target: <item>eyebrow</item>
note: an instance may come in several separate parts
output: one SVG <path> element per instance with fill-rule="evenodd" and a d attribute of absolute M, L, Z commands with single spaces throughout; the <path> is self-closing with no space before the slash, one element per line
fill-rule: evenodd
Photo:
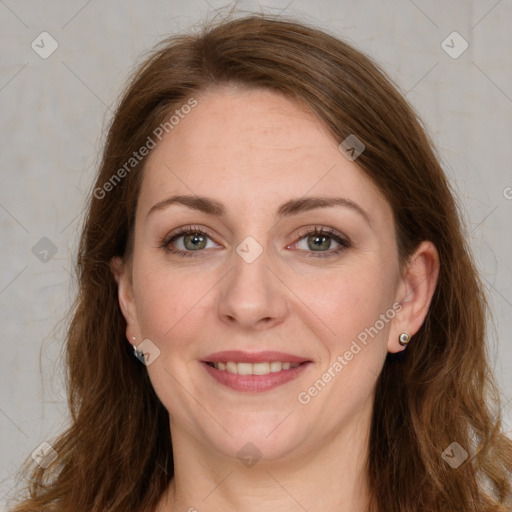
<path fill-rule="evenodd" d="M 287 217 L 315 209 L 339 206 L 348 208 L 356 212 L 362 216 L 367 223 L 371 225 L 370 217 L 359 205 L 348 199 L 338 197 L 320 196 L 318 197 L 308 197 L 290 200 L 282 204 L 279 208 L 277 212 L 278 217 Z M 191 209 L 200 211 L 207 214 L 221 217 L 226 214 L 226 207 L 218 201 L 208 197 L 193 195 L 174 195 L 159 202 L 152 206 L 148 212 L 146 218 L 151 214 L 157 211 L 160 211 L 174 204 L 178 204 L 183 205 Z"/>

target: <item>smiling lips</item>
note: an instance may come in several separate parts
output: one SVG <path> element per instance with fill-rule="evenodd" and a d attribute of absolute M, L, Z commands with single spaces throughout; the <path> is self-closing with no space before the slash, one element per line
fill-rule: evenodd
<path fill-rule="evenodd" d="M 220 383 L 237 391 L 256 392 L 267 391 L 285 383 L 297 377 L 311 362 L 301 357 L 279 352 L 270 351 L 255 353 L 251 353 L 239 351 L 224 351 L 207 356 L 202 362 L 204 367 L 213 378 Z"/>

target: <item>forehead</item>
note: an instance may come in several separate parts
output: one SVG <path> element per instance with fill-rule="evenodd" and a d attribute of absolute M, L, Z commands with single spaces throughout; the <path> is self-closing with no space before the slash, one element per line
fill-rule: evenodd
<path fill-rule="evenodd" d="M 272 209 L 289 199 L 313 195 L 345 195 L 369 210 L 381 209 L 384 215 L 390 215 L 390 207 L 375 186 L 356 164 L 343 156 L 336 142 L 323 123 L 313 114 L 294 101 L 281 95 L 262 89 L 240 90 L 229 86 L 195 96 L 198 105 L 183 117 L 152 151 L 147 161 L 139 201 L 140 209 L 147 211 L 154 203 L 174 194 L 192 194 L 214 196 L 226 203 L 238 208 L 259 206 Z"/>

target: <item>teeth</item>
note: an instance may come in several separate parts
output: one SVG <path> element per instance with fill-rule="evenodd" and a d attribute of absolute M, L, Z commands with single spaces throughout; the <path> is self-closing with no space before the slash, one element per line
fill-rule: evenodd
<path fill-rule="evenodd" d="M 270 363 L 266 362 L 259 362 L 261 363 L 257 363 L 249 364 L 249 366 L 252 366 L 252 373 L 255 375 L 265 375 L 269 373 L 270 373 Z"/>
<path fill-rule="evenodd" d="M 248 375 L 252 374 L 253 366 L 251 363 L 243 363 L 239 362 L 241 363 L 236 363 L 237 365 L 238 374 L 243 375 Z"/>
<path fill-rule="evenodd" d="M 232 362 L 227 362 L 226 364 L 226 368 L 228 372 L 233 373 L 238 373 L 237 364 L 238 363 Z"/>
<path fill-rule="evenodd" d="M 300 363 L 281 362 L 277 361 L 253 363 L 227 361 L 229 362 L 223 362 L 213 363 L 215 368 L 222 371 L 227 371 L 230 373 L 244 375 L 265 375 L 297 367 Z"/>
<path fill-rule="evenodd" d="M 270 363 L 270 372 L 277 372 L 282 370 L 282 363 L 277 361 L 274 361 Z"/>

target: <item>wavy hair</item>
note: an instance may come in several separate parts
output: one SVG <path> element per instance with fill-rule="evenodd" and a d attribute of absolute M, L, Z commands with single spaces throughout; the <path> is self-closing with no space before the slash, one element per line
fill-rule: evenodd
<path fill-rule="evenodd" d="M 353 133 L 367 146 L 356 163 L 377 186 L 392 207 L 401 266 L 423 240 L 433 241 L 440 256 L 440 275 L 426 320 L 405 353 L 388 355 L 376 384 L 367 467 L 371 497 L 371 510 L 375 512 L 505 512 L 511 510 L 512 441 L 502 432 L 498 390 L 490 369 L 485 341 L 486 302 L 453 194 L 430 141 L 417 116 L 392 81 L 364 54 L 329 33 L 292 19 L 261 14 L 205 23 L 196 33 L 168 37 L 149 54 L 131 78 L 111 121 L 94 187 L 89 198 L 76 263 L 78 292 L 67 321 L 66 358 L 70 426 L 52 443 L 59 456 L 47 470 L 27 463 L 23 471 L 31 471 L 24 498 L 12 512 L 127 512 L 152 511 L 174 474 L 168 414 L 153 390 L 145 367 L 134 357 L 125 338 L 125 321 L 119 308 L 116 283 L 109 264 L 114 255 L 129 259 L 133 246 L 134 215 L 146 158 L 142 159 L 104 194 L 99 192 L 172 113 L 196 94 L 223 84 L 276 91 L 296 100 L 316 114 L 338 143 Z M 455 469 L 444 461 L 441 453 L 455 441 L 468 453 L 468 459 Z"/>

